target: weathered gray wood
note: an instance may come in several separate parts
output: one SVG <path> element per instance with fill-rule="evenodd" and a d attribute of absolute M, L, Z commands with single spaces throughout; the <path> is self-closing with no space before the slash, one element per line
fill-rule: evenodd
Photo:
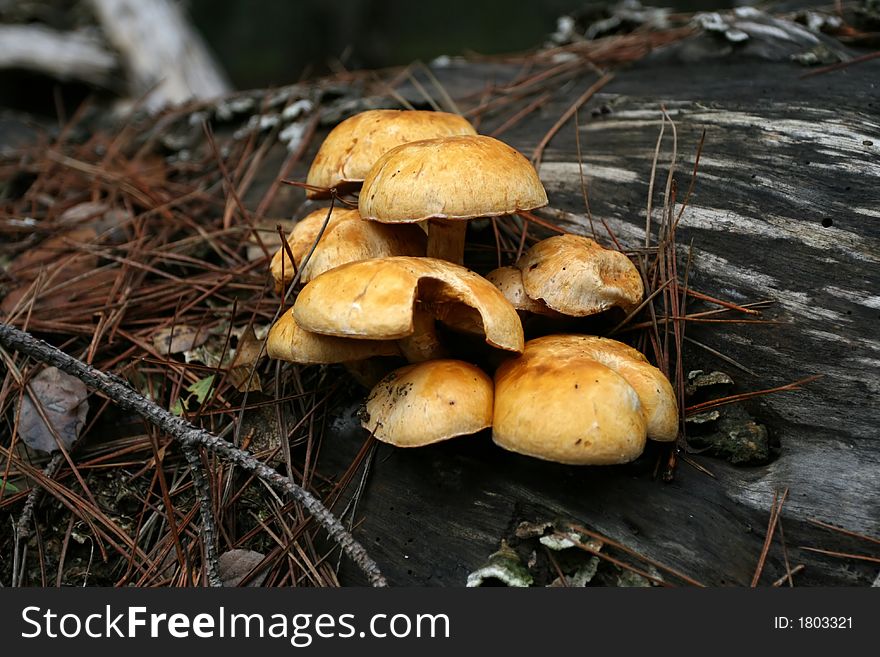
<path fill-rule="evenodd" d="M 91 5 L 110 43 L 121 54 L 124 65 L 128 72 L 132 98 L 136 99 L 149 91 L 145 103 L 146 107 L 156 109 L 194 99 L 203 100 L 216 98 L 228 92 L 230 87 L 222 71 L 213 59 L 204 42 L 188 23 L 178 5 L 167 0 L 140 2 L 133 0 L 90 0 Z"/>
<path fill-rule="evenodd" d="M 0 25 L 0 69 L 13 68 L 32 70 L 64 80 L 80 80 L 99 85 L 108 85 L 110 75 L 117 69 L 117 58 L 92 36 L 81 32 L 61 32 L 39 25 Z"/>
<path fill-rule="evenodd" d="M 83 6 L 91 10 L 99 29 L 63 31 L 36 23 L 0 25 L 0 67 L 35 71 L 65 81 L 74 80 L 120 91 L 131 101 L 140 100 L 142 106 L 152 110 L 193 100 L 201 101 L 219 98 L 231 90 L 230 84 L 199 34 L 194 30 L 177 4 L 168 0 L 141 2 L 130 0 L 91 0 Z M 32 19 L 25 8 L 21 20 Z"/>

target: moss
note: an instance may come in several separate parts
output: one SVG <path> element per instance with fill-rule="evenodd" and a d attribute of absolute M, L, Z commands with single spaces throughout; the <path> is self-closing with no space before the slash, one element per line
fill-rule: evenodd
<path fill-rule="evenodd" d="M 714 457 L 723 459 L 735 465 L 760 465 L 768 462 L 771 457 L 769 435 L 765 426 L 757 423 L 739 406 L 721 408 L 716 419 L 699 425 L 698 433 L 688 436 L 688 444 L 692 447 Z M 695 424 L 688 422 L 689 431 Z"/>

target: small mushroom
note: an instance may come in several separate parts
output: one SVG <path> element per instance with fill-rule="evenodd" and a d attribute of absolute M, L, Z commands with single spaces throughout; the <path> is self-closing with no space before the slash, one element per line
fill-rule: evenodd
<path fill-rule="evenodd" d="M 456 114 L 431 111 L 379 109 L 362 112 L 339 123 L 327 136 L 316 154 L 307 176 L 307 184 L 314 188 L 307 191 L 307 198 L 329 198 L 329 189 L 334 188 L 342 192 L 353 191 L 359 186 L 372 166 L 386 151 L 408 142 L 452 135 L 472 135 L 477 133 L 467 120 Z"/>
<path fill-rule="evenodd" d="M 291 310 L 286 310 L 270 329 L 266 346 L 267 354 L 272 358 L 303 364 L 331 364 L 362 360 L 375 356 L 391 356 L 400 355 L 400 351 L 395 341 L 344 338 L 314 333 L 301 328 L 296 321 Z"/>
<path fill-rule="evenodd" d="M 667 378 L 638 351 L 618 341 L 594 336 L 565 334 L 547 336 L 528 341 L 522 355 L 503 364 L 496 373 L 496 392 L 493 438 L 497 444 L 509 450 L 551 460 L 575 464 L 600 464 L 623 463 L 634 459 L 642 452 L 647 438 L 660 441 L 674 441 L 678 432 L 678 409 L 673 389 Z"/>
<path fill-rule="evenodd" d="M 463 267 L 438 259 L 398 256 L 354 262 L 337 267 L 314 278 L 301 290 L 293 307 L 293 314 L 299 326 L 311 332 L 340 337 L 386 340 L 409 339 L 419 361 L 442 356 L 442 347 L 434 334 L 433 320 L 439 320 L 454 329 L 484 335 L 487 343 L 500 349 L 519 353 L 523 347 L 522 325 L 515 309 L 492 284 L 477 274 Z"/>
<path fill-rule="evenodd" d="M 463 361 L 442 359 L 405 366 L 390 373 L 373 388 L 366 402 L 362 416 L 362 426 L 373 433 L 378 440 L 401 447 L 419 447 L 459 436 L 473 434 L 492 425 L 493 409 L 493 381 L 479 368 Z"/>
<path fill-rule="evenodd" d="M 304 266 L 300 279 L 304 284 L 321 273 L 343 264 L 367 259 L 398 255 L 424 256 L 426 251 L 424 233 L 414 226 L 390 226 L 362 220 L 356 210 L 334 210 L 334 214 L 308 261 L 302 265 L 305 256 L 317 238 L 320 228 L 327 214 L 327 210 L 320 210 L 305 217 L 306 227 L 297 234 L 296 229 L 304 224 L 299 223 L 290 237 L 291 249 L 297 267 Z M 276 291 L 280 292 L 294 279 L 294 269 L 283 247 L 273 258 L 271 269 L 276 285 Z M 285 260 L 282 279 L 281 258 Z"/>
<path fill-rule="evenodd" d="M 283 246 L 276 252 L 270 264 L 270 270 L 274 280 L 276 293 L 281 293 L 294 278 L 297 270 L 320 234 L 322 226 L 327 222 L 324 232 L 325 237 L 338 223 L 355 219 L 360 220 L 360 216 L 357 210 L 334 207 L 331 212 L 328 220 L 328 209 L 319 209 L 309 214 L 298 221 L 287 239 L 289 250 Z M 291 262 L 290 255 L 293 256 L 293 262 Z"/>
<path fill-rule="evenodd" d="M 630 312 L 641 303 L 644 293 L 643 283 L 639 272 L 627 256 L 617 251 L 606 249 L 591 239 L 575 235 L 567 234 L 552 237 L 541 241 L 532 246 L 516 263 L 522 274 L 522 281 L 525 292 L 530 298 L 544 302 L 550 308 L 566 315 L 577 317 L 592 315 L 616 306 L 622 308 L 624 312 Z"/>
<path fill-rule="evenodd" d="M 522 355 L 503 363 L 495 373 L 495 407 L 493 421 L 493 441 L 504 449 L 541 459 L 576 465 L 601 465 L 625 463 L 633 460 L 641 454 L 646 443 L 646 422 L 637 393 L 624 377 L 587 355 L 575 352 L 565 343 L 559 344 L 554 335 L 529 341 Z"/>
<path fill-rule="evenodd" d="M 543 301 L 534 299 L 527 295 L 523 286 L 521 270 L 512 266 L 503 266 L 488 273 L 485 278 L 494 284 L 518 311 L 555 317 L 559 317 L 561 314 L 549 308 Z"/>
<path fill-rule="evenodd" d="M 342 364 L 357 382 L 365 387 L 370 388 L 395 365 L 388 364 L 400 361 L 401 352 L 396 342 L 392 341 L 342 338 L 309 332 L 298 325 L 290 309 L 283 313 L 270 329 L 266 345 L 267 354 L 271 358 L 302 364 Z"/>
<path fill-rule="evenodd" d="M 324 272 L 346 263 L 375 258 L 394 256 L 424 256 L 426 252 L 426 235 L 415 226 L 402 225 L 398 226 L 379 224 L 362 220 L 359 216 L 351 220 L 339 222 L 327 232 L 304 267 L 302 275 L 303 282 L 307 282 Z"/>
<path fill-rule="evenodd" d="M 522 154 L 508 145 L 491 137 L 474 135 L 445 137 L 409 143 L 390 150 L 379 158 L 366 177 L 359 198 L 359 210 L 365 219 L 388 223 L 427 222 L 428 237 L 427 256 L 462 264 L 467 220 L 511 214 L 544 206 L 548 202 L 545 190 L 533 166 Z"/>

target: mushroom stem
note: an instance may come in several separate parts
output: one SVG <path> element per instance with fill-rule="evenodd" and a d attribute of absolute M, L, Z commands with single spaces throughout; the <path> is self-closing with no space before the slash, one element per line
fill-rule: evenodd
<path fill-rule="evenodd" d="M 344 362 L 343 366 L 355 381 L 364 388 L 371 389 L 399 363 L 399 357 L 395 365 L 394 359 L 377 357 L 361 360 Z"/>
<path fill-rule="evenodd" d="M 399 340 L 398 345 L 402 353 L 410 363 L 415 363 L 447 357 L 447 351 L 441 344 L 436 332 L 434 317 L 429 312 L 416 307 L 413 312 L 413 334 Z"/>
<path fill-rule="evenodd" d="M 463 264 L 463 259 L 467 225 L 467 221 L 459 220 L 451 220 L 432 218 L 427 221 L 428 236 L 427 247 L 427 257 L 445 260 L 459 265 Z"/>

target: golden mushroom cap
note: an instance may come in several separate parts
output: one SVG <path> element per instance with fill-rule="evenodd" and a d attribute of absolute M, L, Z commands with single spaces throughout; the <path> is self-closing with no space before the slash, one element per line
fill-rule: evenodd
<path fill-rule="evenodd" d="M 474 127 L 464 118 L 455 114 L 431 111 L 382 109 L 364 111 L 341 122 L 328 134 L 315 156 L 307 176 L 307 184 L 326 189 L 362 182 L 373 165 L 388 150 L 409 142 L 451 135 L 467 135 L 476 134 Z M 328 197 L 328 193 L 317 190 L 309 190 L 306 195 L 310 198 Z"/>
<path fill-rule="evenodd" d="M 427 236 L 419 227 L 406 225 L 393 226 L 364 221 L 356 210 L 334 210 L 324 232 L 304 267 L 300 279 L 303 284 L 325 271 L 347 263 L 368 259 L 399 255 L 425 256 Z M 302 263 L 318 236 L 320 228 L 327 216 L 327 210 L 319 210 L 309 215 L 296 225 L 288 241 L 297 267 L 302 267 Z M 294 269 L 283 246 L 274 256 L 270 266 L 274 281 L 276 292 L 280 293 L 294 278 Z"/>
<path fill-rule="evenodd" d="M 319 242 L 312 256 L 303 268 L 302 281 L 307 282 L 324 272 L 344 264 L 369 259 L 393 256 L 425 256 L 427 236 L 418 226 L 404 225 L 388 225 L 365 221 L 358 218 L 357 220 L 340 222 Z"/>
<path fill-rule="evenodd" d="M 350 263 L 337 267 L 314 278 L 300 291 L 292 312 L 298 324 L 309 331 L 335 336 L 388 340 L 407 337 L 414 332 L 413 310 L 417 307 L 454 328 L 483 334 L 487 343 L 498 348 L 519 353 L 523 347 L 522 326 L 517 312 L 496 287 L 477 274 L 461 266 L 438 259 L 397 256 Z"/>
<path fill-rule="evenodd" d="M 590 238 L 568 234 L 552 237 L 538 242 L 525 252 L 516 265 L 522 273 L 523 286 L 527 295 L 533 299 L 540 299 L 555 311 L 572 316 L 585 316 L 595 314 L 616 306 L 629 313 L 641 303 L 644 293 L 643 283 L 639 272 L 627 256 L 622 253 L 604 248 Z"/>
<path fill-rule="evenodd" d="M 491 271 L 486 275 L 486 279 L 493 283 L 502 293 L 509 302 L 518 310 L 537 314 L 559 316 L 559 314 L 552 310 L 542 301 L 533 299 L 526 294 L 522 280 L 522 274 L 518 268 L 511 266 L 504 266 Z"/>
<path fill-rule="evenodd" d="M 651 439 L 664 442 L 673 441 L 677 438 L 679 423 L 679 410 L 673 386 L 664 374 L 657 368 L 650 364 L 642 353 L 626 344 L 612 339 L 585 335 L 558 335 L 540 339 L 545 340 L 551 338 L 557 349 L 571 353 L 583 354 L 592 358 L 621 375 L 635 390 L 639 398 L 647 424 L 647 436 Z"/>
<path fill-rule="evenodd" d="M 282 246 L 274 255 L 270 264 L 270 271 L 275 282 L 275 289 L 278 294 L 292 281 L 295 275 L 295 270 L 301 266 L 302 262 L 317 238 L 326 219 L 327 224 L 322 237 L 322 241 L 333 228 L 340 223 L 355 220 L 360 221 L 360 215 L 356 209 L 349 209 L 334 207 L 331 212 L 327 209 L 320 209 L 312 212 L 301 219 L 296 224 L 287 239 L 288 246 L 295 262 L 291 263 L 286 247 Z M 328 211 L 331 213 L 328 221 Z"/>
<path fill-rule="evenodd" d="M 548 204 L 546 192 L 533 166 L 523 155 L 509 145 L 488 136 L 473 135 L 445 137 L 408 143 L 390 150 L 378 159 L 366 178 L 359 197 L 359 210 L 364 218 L 387 223 L 416 222 L 432 219 L 468 219 L 508 214 L 537 208 Z"/>
<path fill-rule="evenodd" d="M 613 451 L 617 449 L 630 460 L 642 452 L 645 437 L 660 441 L 673 441 L 678 435 L 678 406 L 672 385 L 660 370 L 650 364 L 643 354 L 622 342 L 590 335 L 550 335 L 527 342 L 522 356 L 507 362 L 496 372 L 495 405 L 496 442 L 515 451 L 527 453 L 540 443 L 548 443 L 556 456 L 550 459 L 571 464 L 585 443 L 574 444 L 565 430 L 569 418 L 574 417 L 575 427 L 592 428 L 602 433 L 603 444 Z M 626 427 L 633 421 L 630 409 L 633 394 L 640 419 L 636 433 L 642 435 L 641 446 L 629 440 L 634 436 Z M 559 430 L 554 432 L 552 419 L 545 418 L 542 412 L 531 419 L 530 405 L 544 403 L 549 417 L 558 412 Z M 596 460 L 593 453 L 585 453 L 581 462 L 594 464 L 616 462 Z M 548 386 L 538 397 L 533 392 L 539 384 Z M 526 428 L 529 422 L 547 425 L 537 427 L 537 432 Z M 634 450 L 629 452 L 620 445 L 620 438 Z M 622 383 L 632 394 L 622 392 Z M 517 448 L 522 442 L 530 447 Z"/>
<path fill-rule="evenodd" d="M 303 364 L 330 364 L 364 360 L 376 356 L 398 356 L 400 351 L 395 341 L 367 340 L 360 340 L 317 334 L 303 329 L 296 323 L 291 310 L 286 310 L 271 328 L 268 337 L 266 347 L 267 354 L 271 358 Z"/>
<path fill-rule="evenodd" d="M 463 361 L 443 359 L 424 362 L 397 369 L 380 381 L 372 390 L 366 402 L 361 425 L 374 434 L 377 439 L 400 447 L 418 447 L 464 435 L 469 435 L 491 426 L 493 413 L 493 381 L 479 368 Z"/>
<path fill-rule="evenodd" d="M 646 422 L 637 393 L 624 377 L 597 361 L 587 354 L 573 353 L 568 343 L 556 341 L 557 335 L 528 341 L 522 355 L 501 365 L 495 376 L 495 407 L 493 421 L 493 441 L 505 449 L 541 459 L 576 465 L 602 465 L 626 463 L 635 459 L 642 453 L 646 442 Z"/>

